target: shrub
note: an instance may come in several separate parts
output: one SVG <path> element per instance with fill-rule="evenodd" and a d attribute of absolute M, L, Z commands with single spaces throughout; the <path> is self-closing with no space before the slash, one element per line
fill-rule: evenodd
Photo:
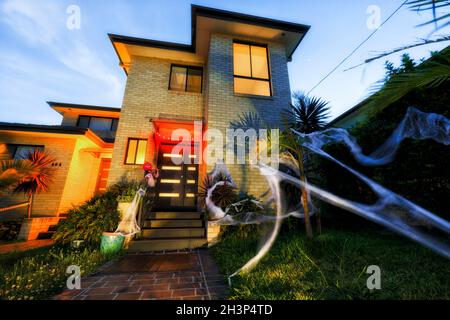
<path fill-rule="evenodd" d="M 377 167 L 368 167 L 360 165 L 353 159 L 347 148 L 341 145 L 331 145 L 327 147 L 327 151 L 338 159 L 382 185 L 448 220 L 448 191 L 450 187 L 450 172 L 447 167 L 450 160 L 450 151 L 448 147 L 429 140 L 416 141 L 408 139 L 402 142 L 394 161 L 386 165 Z M 450 99 L 449 84 L 445 84 L 438 88 L 421 90 L 409 94 L 394 104 L 373 115 L 368 119 L 350 131 L 362 148 L 365 154 L 370 154 L 388 138 L 401 121 L 406 113 L 408 107 L 415 106 L 421 111 L 441 114 L 449 118 L 450 114 L 448 103 Z M 325 189 L 351 200 L 367 203 L 373 202 L 375 198 L 367 186 L 354 178 L 355 177 L 343 169 L 327 160 L 321 159 L 320 164 L 323 178 L 322 185 Z M 342 214 L 341 210 L 327 206 L 327 210 Z M 347 212 L 346 216 L 353 215 Z"/>
<path fill-rule="evenodd" d="M 15 240 L 19 234 L 22 222 L 23 221 L 2 221 L 4 222 L 0 222 L 0 240 L 4 240 L 8 241 Z"/>
<path fill-rule="evenodd" d="M 56 247 L 33 250 L 26 252 L 5 254 L 0 256 L 0 299 L 11 300 L 23 300 L 46 299 L 57 293 L 65 287 L 66 281 L 68 276 L 66 272 L 68 266 L 73 265 L 80 266 L 82 276 L 92 273 L 96 268 L 112 258 L 113 256 L 104 255 L 97 250 L 87 247 L 82 250 L 75 250 L 64 247 L 54 246 Z"/>
<path fill-rule="evenodd" d="M 139 187 L 139 183 L 135 181 L 129 181 L 123 180 L 110 188 L 106 193 L 95 196 L 80 206 L 72 209 L 68 211 L 66 219 L 62 220 L 53 237 L 58 243 L 69 243 L 75 240 L 83 240 L 88 243 L 95 244 L 99 243 L 103 232 L 112 232 L 116 230 L 120 219 L 120 214 L 117 209 L 118 203 L 118 199 L 122 201 L 134 196 Z"/>

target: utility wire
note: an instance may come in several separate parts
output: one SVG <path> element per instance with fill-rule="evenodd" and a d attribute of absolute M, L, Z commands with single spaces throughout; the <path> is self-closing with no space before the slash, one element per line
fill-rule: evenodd
<path fill-rule="evenodd" d="M 348 55 L 334 68 L 323 78 L 313 87 L 308 91 L 307 95 L 308 95 L 321 84 L 332 74 L 343 64 L 361 47 L 378 32 L 384 24 L 386 24 L 403 6 L 410 0 L 405 0 L 384 22 L 380 24 L 381 25 L 377 28 L 362 42 Z"/>

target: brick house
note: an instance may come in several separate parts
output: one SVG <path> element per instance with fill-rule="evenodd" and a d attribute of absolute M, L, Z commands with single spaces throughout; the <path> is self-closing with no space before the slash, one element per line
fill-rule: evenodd
<path fill-rule="evenodd" d="M 85 139 L 94 135 L 100 138 L 96 146 L 85 147 L 92 156 L 92 166 L 109 169 L 108 185 L 113 184 L 123 177 L 142 179 L 144 162 L 150 162 L 161 170 L 158 180 L 156 206 L 159 211 L 198 211 L 196 194 L 204 176 L 213 169 L 213 164 L 182 163 L 176 166 L 169 161 L 175 156 L 172 149 L 176 142 L 171 139 L 174 130 L 182 128 L 194 136 L 212 128 L 222 131 L 224 136 L 231 121 L 235 121 L 245 112 L 255 112 L 272 128 L 279 127 L 281 111 L 289 106 L 291 97 L 287 64 L 310 27 L 303 25 L 193 5 L 191 9 L 192 25 L 192 35 L 191 44 L 172 43 L 110 34 L 110 39 L 120 61 L 120 65 L 127 75 L 127 82 L 121 109 L 89 107 L 51 103 L 52 108 L 64 114 L 61 131 L 71 127 L 86 132 L 72 135 L 72 140 Z M 241 189 L 258 197 L 267 190 L 265 179 L 247 165 L 228 165 L 233 178 Z M 101 117 L 104 111 L 106 117 L 121 119 L 110 123 L 114 133 L 114 143 L 92 130 L 86 129 L 89 125 L 88 116 Z M 2 127 L 4 123 L 0 128 L 0 143 L 29 144 L 19 138 L 20 130 L 14 132 L 12 140 L 5 141 Z M 95 192 L 95 183 L 78 177 L 71 184 L 89 183 L 84 188 L 86 197 Z M 59 207 L 45 214 L 59 214 L 66 208 L 65 204 L 79 199 L 67 199 L 62 192 Z M 191 159 L 198 158 L 206 145 L 205 141 L 200 148 L 193 141 Z M 63 159 L 76 156 L 79 150 L 72 148 Z M 69 164 L 64 160 L 61 171 L 71 171 Z M 70 173 L 65 182 L 66 186 L 72 179 Z M 90 174 L 98 179 L 98 170 Z M 55 141 L 60 138 L 53 132 Z"/>

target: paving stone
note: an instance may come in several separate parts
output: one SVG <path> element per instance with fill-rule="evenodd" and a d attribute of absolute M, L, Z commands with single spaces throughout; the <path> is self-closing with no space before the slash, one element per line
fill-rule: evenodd
<path fill-rule="evenodd" d="M 109 263 L 107 267 L 101 268 L 103 271 L 82 279 L 83 290 L 66 290 L 53 298 L 60 300 L 148 300 L 194 300 L 221 299 L 225 298 L 228 291 L 226 280 L 213 265 L 214 262 L 205 250 L 200 250 L 180 253 L 158 254 L 158 260 L 154 260 L 152 254 L 132 255 L 126 255 L 121 262 Z M 188 269 L 181 265 L 179 270 L 172 270 L 180 260 L 177 255 L 189 255 L 190 264 Z M 209 259 L 207 272 L 202 266 L 202 262 Z M 157 261 L 158 265 L 152 265 L 152 261 Z M 170 266 L 171 270 L 166 270 L 164 266 Z M 126 260 L 131 256 L 133 260 Z M 136 262 L 138 267 L 132 265 Z M 142 271 L 148 268 L 147 272 Z"/>

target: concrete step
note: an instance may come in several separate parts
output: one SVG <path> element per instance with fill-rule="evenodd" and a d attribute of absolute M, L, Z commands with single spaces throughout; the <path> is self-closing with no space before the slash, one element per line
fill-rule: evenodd
<path fill-rule="evenodd" d="M 156 212 L 151 214 L 151 218 L 154 219 L 200 219 L 201 217 L 201 213 L 199 212 Z"/>
<path fill-rule="evenodd" d="M 40 240 L 47 239 L 51 239 L 53 235 L 56 232 L 52 231 L 48 231 L 50 232 L 43 232 L 39 233 L 37 239 Z"/>
<path fill-rule="evenodd" d="M 155 228 L 149 229 L 143 229 L 141 233 L 142 237 L 145 238 L 155 239 L 156 238 L 186 238 L 193 237 L 191 238 L 201 237 L 205 237 L 205 229 L 203 228 Z"/>
<path fill-rule="evenodd" d="M 141 240 L 131 241 L 128 248 L 128 251 L 133 252 L 147 252 L 168 250 L 169 251 L 185 249 L 193 249 L 201 247 L 207 245 L 207 238 L 187 238 L 185 239 L 163 239 Z"/>
<path fill-rule="evenodd" d="M 172 219 L 162 219 L 158 220 L 146 220 L 144 226 L 148 228 L 179 228 L 198 227 L 202 227 L 203 225 L 203 221 L 199 219 L 197 220 L 186 220 L 178 219 L 180 220 Z"/>
<path fill-rule="evenodd" d="M 51 232 L 55 232 L 59 226 L 60 225 L 53 225 L 49 226 L 49 227 L 48 231 Z"/>

